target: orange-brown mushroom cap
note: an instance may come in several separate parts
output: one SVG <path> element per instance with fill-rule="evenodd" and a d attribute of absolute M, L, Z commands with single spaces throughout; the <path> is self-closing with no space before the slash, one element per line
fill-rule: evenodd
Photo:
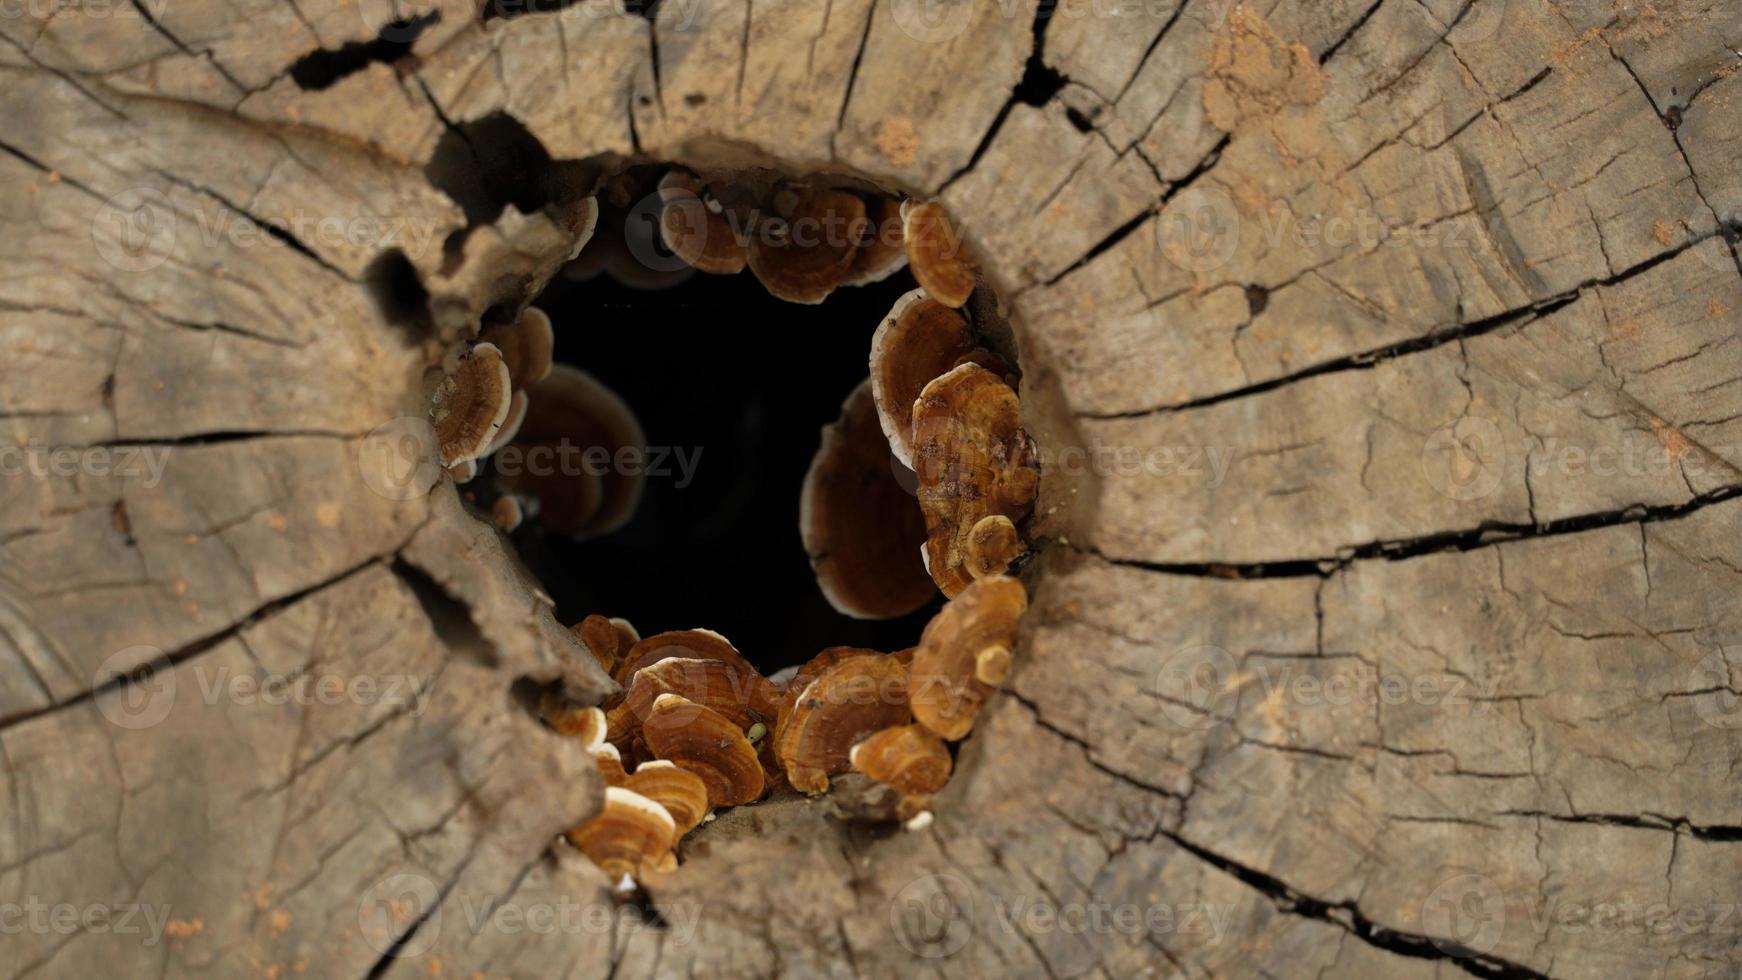
<path fill-rule="evenodd" d="M 518 458 L 499 460 L 498 469 L 504 481 L 539 498 L 539 522 L 550 531 L 586 538 L 610 532 L 632 517 L 642 490 L 643 466 L 618 466 L 619 458 L 644 453 L 645 438 L 638 421 L 622 399 L 587 373 L 565 365 L 556 365 L 546 379 L 528 389 L 529 408 L 512 446 Z"/>
<path fill-rule="evenodd" d="M 829 777 L 849 770 L 851 749 L 859 740 L 881 729 L 903 724 L 909 720 L 907 669 L 891 656 L 849 656 L 823 671 L 801 691 L 784 726 L 779 730 L 776 749 L 793 787 L 812 796 L 826 791 Z"/>
<path fill-rule="evenodd" d="M 848 286 L 865 285 L 881 281 L 907 265 L 907 259 L 900 199 L 885 195 L 871 195 L 866 202 L 867 225 L 859 241 L 859 248 L 842 284 Z"/>
<path fill-rule="evenodd" d="M 846 277 L 853 264 L 866 223 L 865 201 L 848 192 L 808 186 L 776 192 L 775 216 L 764 218 L 750 244 L 748 266 L 772 296 L 791 302 L 811 305 L 822 302 Z"/>
<path fill-rule="evenodd" d="M 570 632 L 580 639 L 607 675 L 613 675 L 620 660 L 636 642 L 626 623 L 620 626 L 619 622 L 594 613 L 586 617 L 580 622 L 570 627 Z"/>
<path fill-rule="evenodd" d="M 541 714 L 546 723 L 560 735 L 579 738 L 590 750 L 603 743 L 607 724 L 604 712 L 599 707 L 583 707 L 557 691 L 546 691 L 540 701 Z"/>
<path fill-rule="evenodd" d="M 1015 645 L 1018 621 L 1027 607 L 1026 591 L 1018 580 L 1002 575 L 975 580 L 928 623 L 908 673 L 908 693 L 914 719 L 947 740 L 959 740 L 968 734 L 993 687 L 980 675 L 997 673 L 987 670 L 1001 660 L 1008 671 L 1008 658 Z"/>
<path fill-rule="evenodd" d="M 689 265 L 703 272 L 715 274 L 735 274 L 745 269 L 749 254 L 748 227 L 737 226 L 738 218 L 715 201 L 711 207 L 705 186 L 692 175 L 680 170 L 672 170 L 660 182 L 658 188 L 662 204 L 660 211 L 660 233 L 666 247 Z"/>
<path fill-rule="evenodd" d="M 875 781 L 896 787 L 905 794 L 932 794 L 943 788 L 951 775 L 952 761 L 947 745 L 937 734 L 919 723 L 885 729 L 875 733 L 853 747 L 849 754 L 852 767 Z"/>
<path fill-rule="evenodd" d="M 838 612 L 859 619 L 888 619 L 920 609 L 935 593 L 935 587 L 917 553 L 926 538 L 925 520 L 913 496 L 896 479 L 868 381 L 860 384 L 843 405 L 841 418 L 823 430 L 821 445 L 806 475 L 800 495 L 800 535 L 823 594 Z"/>
<path fill-rule="evenodd" d="M 891 452 L 908 467 L 913 467 L 913 406 L 926 385 L 975 354 L 979 347 L 972 329 L 963 315 L 931 298 L 920 288 L 902 295 L 873 335 L 870 353 L 870 378 L 879 420 Z"/>
<path fill-rule="evenodd" d="M 762 768 L 755 749 L 738 727 L 720 713 L 675 694 L 663 694 L 655 699 L 653 709 L 642 725 L 642 734 L 655 757 L 670 761 L 700 777 L 707 786 L 709 805 L 715 807 L 747 803 L 761 797 L 764 785 Z"/>
<path fill-rule="evenodd" d="M 929 528 L 925 549 L 927 569 L 946 596 L 955 596 L 974 579 L 968 570 L 970 539 L 975 528 L 987 515 L 1000 514 L 1016 520 L 1026 516 L 1032 504 L 1038 480 L 1027 435 L 1020 426 L 1018 397 L 1000 378 L 976 364 L 965 363 L 927 385 L 914 405 L 915 456 L 919 503 Z"/>
<path fill-rule="evenodd" d="M 492 344 L 480 343 L 457 358 L 454 369 L 440 382 L 432 399 L 430 417 L 435 430 L 442 466 L 453 467 L 474 460 L 485 451 L 507 418 L 512 396 L 508 369 L 498 349 Z"/>
<path fill-rule="evenodd" d="M 968 251 L 948 213 L 936 202 L 909 202 L 904 208 L 904 234 L 909 265 L 916 279 L 929 295 L 948 307 L 961 308 L 972 294 L 979 275 L 978 263 Z"/>
<path fill-rule="evenodd" d="M 1001 514 L 992 514 L 983 518 L 972 527 L 967 540 L 967 559 L 965 567 L 971 577 L 976 579 L 1004 574 L 1015 560 L 1025 553 L 1026 546 L 1010 518 Z"/>
<path fill-rule="evenodd" d="M 554 346 L 554 333 L 549 316 L 536 307 L 527 307 L 514 321 L 490 325 L 482 332 L 481 340 L 492 344 L 500 350 L 515 388 L 523 388 L 543 380 L 551 371 Z"/>
<path fill-rule="evenodd" d="M 569 840 L 613 880 L 626 876 L 635 877 L 658 866 L 675 845 L 677 824 L 671 814 L 657 802 L 621 786 L 611 786 L 606 789 L 605 803 L 601 812 L 567 834 Z"/>
<path fill-rule="evenodd" d="M 676 835 L 679 839 L 700 824 L 709 810 L 707 788 L 700 776 L 665 760 L 650 760 L 637 767 L 636 771 L 628 776 L 623 786 L 664 806 L 676 824 Z"/>
<path fill-rule="evenodd" d="M 628 775 L 623 764 L 621 752 L 617 747 L 608 743 L 595 746 L 591 751 L 602 778 L 607 786 L 621 786 L 626 784 Z"/>

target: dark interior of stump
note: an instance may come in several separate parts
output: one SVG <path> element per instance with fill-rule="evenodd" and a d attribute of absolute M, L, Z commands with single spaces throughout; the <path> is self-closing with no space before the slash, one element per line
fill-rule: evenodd
<path fill-rule="evenodd" d="M 845 397 L 867 376 L 871 336 L 898 297 L 916 286 L 906 270 L 873 285 L 839 289 L 819 306 L 795 305 L 772 297 L 747 270 L 732 276 L 698 274 L 663 291 L 630 289 L 604 274 L 581 283 L 558 276 L 534 303 L 551 316 L 556 336 L 556 360 L 582 368 L 616 391 L 637 413 L 650 447 L 681 448 L 696 465 L 686 486 L 675 453 L 664 459 L 669 475 L 648 475 L 639 507 L 630 523 L 610 535 L 583 542 L 541 532 L 532 520 L 514 536 L 521 552 L 556 602 L 563 623 L 595 613 L 628 618 L 643 635 L 702 626 L 720 632 L 765 673 L 806 661 L 827 646 L 858 646 L 889 652 L 912 646 L 942 599 L 901 619 L 876 622 L 851 619 L 835 611 L 819 591 L 797 528 L 800 490 L 824 426 L 836 421 Z"/>

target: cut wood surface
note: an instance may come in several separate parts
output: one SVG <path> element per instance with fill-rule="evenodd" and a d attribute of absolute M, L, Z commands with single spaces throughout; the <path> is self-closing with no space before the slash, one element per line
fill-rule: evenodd
<path fill-rule="evenodd" d="M 0 976 L 1372 976 L 1735 977 L 1742 974 L 1742 147 L 1742 10 L 1731 0 L 1157 0 L 1147 3 L 1011 0 L 666 0 L 646 16 L 612 2 L 84 0 L 0 11 L 0 257 Z M 551 682 L 590 702 L 613 690 L 498 533 L 467 512 L 440 472 L 395 472 L 396 419 L 422 414 L 431 352 L 492 308 L 524 305 L 576 249 L 591 181 L 634 160 L 835 173 L 947 204 L 1011 307 L 1043 470 L 1031 603 L 1011 681 L 989 704 L 925 830 L 873 833 L 795 798 L 729 812 L 686 842 L 682 868 L 649 884 L 658 918 L 611 900 L 611 882 L 554 838 L 595 812 L 603 793 L 589 755 L 537 724 L 525 690 Z"/>

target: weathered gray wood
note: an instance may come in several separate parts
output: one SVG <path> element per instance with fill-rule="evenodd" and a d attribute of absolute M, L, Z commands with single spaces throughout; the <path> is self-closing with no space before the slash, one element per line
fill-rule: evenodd
<path fill-rule="evenodd" d="M 0 974 L 682 976 L 1734 976 L 1742 828 L 1742 600 L 1742 267 L 1719 227 L 1742 219 L 1741 12 L 1724 0 L 1643 4 L 1444 1 L 1061 3 L 1039 35 L 1063 87 L 1043 106 L 1011 101 L 1036 39 L 1034 2 L 667 0 L 649 20 L 604 0 L 486 20 L 461 2 L 140 3 L 0 17 L 0 259 L 0 449 L 71 452 L 73 472 L 0 474 L 0 902 L 149 907 L 140 932 L 46 926 L 0 931 Z M 1031 604 L 1014 678 L 984 714 L 926 831 L 872 834 L 793 798 L 728 813 L 687 841 L 681 870 L 649 884 L 663 928 L 614 903 L 600 874 L 553 838 L 598 805 L 591 761 L 527 714 L 521 682 L 560 683 L 584 699 L 608 690 L 506 545 L 431 471 L 396 480 L 378 428 L 419 412 L 436 340 L 532 297 L 579 243 L 574 200 L 472 226 L 425 169 L 451 131 L 503 112 L 582 178 L 632 159 L 829 171 L 948 202 L 1009 303 L 1044 465 Z M 387 21 L 438 11 L 406 55 L 306 91 L 290 68 L 317 49 L 369 41 Z M 386 321 L 372 277 L 396 248 L 429 295 L 428 322 Z M 339 684 L 337 697 L 265 700 L 240 677 Z"/>

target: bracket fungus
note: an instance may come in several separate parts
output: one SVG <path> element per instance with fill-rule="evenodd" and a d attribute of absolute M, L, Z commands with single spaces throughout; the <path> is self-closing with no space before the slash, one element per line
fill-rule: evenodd
<path fill-rule="evenodd" d="M 993 514 L 983 518 L 972 527 L 967 540 L 967 559 L 964 566 L 972 578 L 977 579 L 1004 574 L 1016 560 L 1026 552 L 1026 546 L 1014 524 L 1007 515 Z"/>
<path fill-rule="evenodd" d="M 483 330 L 479 340 L 497 347 L 509 371 L 513 387 L 523 389 L 544 379 L 551 371 L 555 340 L 551 319 L 541 309 L 528 306 L 512 321 L 490 325 Z"/>
<path fill-rule="evenodd" d="M 871 384 L 880 424 L 891 452 L 907 467 L 913 468 L 913 406 L 927 384 L 959 365 L 979 348 L 974 332 L 964 315 L 930 297 L 921 289 L 915 289 L 900 297 L 873 335 L 869 359 Z"/>
<path fill-rule="evenodd" d="M 659 803 L 623 786 L 610 786 L 606 789 L 604 806 L 600 813 L 567 833 L 571 843 L 614 880 L 626 876 L 636 879 L 649 870 L 661 870 L 676 843 L 677 824 L 672 815 Z"/>
<path fill-rule="evenodd" d="M 643 762 L 627 779 L 623 786 L 663 805 L 676 823 L 676 834 L 679 839 L 700 824 L 709 811 L 707 787 L 700 776 L 669 761 L 656 759 Z"/>
<path fill-rule="evenodd" d="M 1019 580 L 1005 576 L 994 576 L 975 581 L 954 598 L 927 625 L 908 672 L 908 697 L 915 720 L 947 740 L 956 741 L 969 734 L 986 699 L 1008 673 L 1011 653 L 1015 645 L 1018 621 L 1027 608 L 1027 595 Z"/>
<path fill-rule="evenodd" d="M 971 362 L 960 365 L 927 385 L 913 407 L 916 470 L 919 486 L 918 498 L 929 530 L 925 547 L 927 569 L 946 596 L 954 597 L 975 578 L 968 569 L 970 539 L 983 518 L 996 514 L 1015 520 L 1026 516 L 1034 500 L 1038 478 L 1028 437 L 1020 425 L 1018 400 L 1013 390 L 992 372 Z"/>
<path fill-rule="evenodd" d="M 674 169 L 663 176 L 657 188 L 661 202 L 659 227 L 662 241 L 678 257 L 693 268 L 710 274 L 737 274 L 746 267 L 749 256 L 748 234 L 754 218 L 753 213 L 741 215 L 725 208 L 693 174 Z"/>
<path fill-rule="evenodd" d="M 908 723 L 908 669 L 893 657 L 877 654 L 848 656 L 822 671 L 798 693 L 788 717 L 778 731 L 776 749 L 794 789 L 814 796 L 828 790 L 828 777 L 849 771 L 851 749 L 859 740 L 881 729 Z"/>
<path fill-rule="evenodd" d="M 927 537 L 924 518 L 910 494 L 895 477 L 872 395 L 870 381 L 860 383 L 843 405 L 840 419 L 822 430 L 821 444 L 807 472 L 800 495 L 800 534 L 823 595 L 838 612 L 858 619 L 888 619 L 920 609 L 934 594 L 934 584 L 916 553 Z"/>
<path fill-rule="evenodd" d="M 871 735 L 850 749 L 849 759 L 853 769 L 879 784 L 891 787 L 900 794 L 891 814 L 895 819 L 908 820 L 929 806 L 932 795 L 941 790 L 950 778 L 953 763 L 947 744 L 936 734 L 919 723 L 885 729 Z"/>
<path fill-rule="evenodd" d="M 711 807 L 738 805 L 756 800 L 762 795 L 764 787 L 763 771 L 755 749 L 739 728 L 719 712 L 675 694 L 663 694 L 654 700 L 653 708 L 640 730 L 655 758 L 667 760 L 698 775 L 707 786 L 708 801 Z"/>
<path fill-rule="evenodd" d="M 582 641 L 601 668 L 608 676 L 613 675 L 618 664 L 639 639 L 632 626 L 625 620 L 608 618 L 594 613 L 570 628 L 571 632 Z"/>
<path fill-rule="evenodd" d="M 519 451 L 518 466 L 503 475 L 504 483 L 539 499 L 539 523 L 550 531 L 582 538 L 594 537 L 617 529 L 633 515 L 641 494 L 643 467 L 616 465 L 626 452 L 639 457 L 644 451 L 645 437 L 637 418 L 621 398 L 586 372 L 564 365 L 556 365 L 544 380 L 526 390 L 530 401 L 525 419 L 512 445 Z"/>
<path fill-rule="evenodd" d="M 852 193 L 811 185 L 779 188 L 773 196 L 772 214 L 764 215 L 749 246 L 748 267 L 770 294 L 791 303 L 820 304 L 835 288 L 843 284 L 851 268 L 867 223 L 865 201 Z"/>
<path fill-rule="evenodd" d="M 858 242 L 858 249 L 843 281 L 843 286 L 862 286 L 882 281 L 907 266 L 907 258 L 900 199 L 885 195 L 873 195 L 866 200 L 866 227 Z"/>
<path fill-rule="evenodd" d="M 631 735 L 652 714 L 656 700 L 663 694 L 676 694 L 718 712 L 742 730 L 748 731 L 753 725 L 775 721 L 777 695 L 768 681 L 755 673 L 720 660 L 673 657 L 655 662 L 634 672 L 624 700 L 611 712 L 613 736 L 624 737 Z"/>
<path fill-rule="evenodd" d="M 979 275 L 979 265 L 966 248 L 951 218 L 942 206 L 935 202 L 908 202 L 903 209 L 905 243 L 909 265 L 915 278 L 930 296 L 949 308 L 961 308 L 973 294 Z"/>
<path fill-rule="evenodd" d="M 512 397 L 509 371 L 498 348 L 488 343 L 480 343 L 461 354 L 455 362 L 454 369 L 441 380 L 432 399 L 430 418 L 435 430 L 440 460 L 443 466 L 451 468 L 477 459 L 490 444 L 507 418 Z"/>

